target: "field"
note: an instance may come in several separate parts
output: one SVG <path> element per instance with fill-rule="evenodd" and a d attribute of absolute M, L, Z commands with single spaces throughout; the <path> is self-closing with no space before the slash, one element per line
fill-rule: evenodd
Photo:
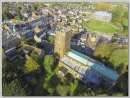
<path fill-rule="evenodd" d="M 103 33 L 112 34 L 116 32 L 117 32 L 117 28 L 114 26 L 106 22 L 104 22 L 97 20 L 91 20 L 87 22 L 83 22 L 82 24 L 85 28 L 96 32 L 96 31 L 99 32 Z"/>

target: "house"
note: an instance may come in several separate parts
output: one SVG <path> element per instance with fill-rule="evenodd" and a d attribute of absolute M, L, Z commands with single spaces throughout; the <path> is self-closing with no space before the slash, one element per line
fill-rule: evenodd
<path fill-rule="evenodd" d="M 45 56 L 45 52 L 41 49 L 35 47 L 25 44 L 24 43 L 23 50 L 25 53 L 26 54 L 34 50 L 39 56 L 41 58 L 43 58 Z"/>
<path fill-rule="evenodd" d="M 22 32 L 25 33 L 25 38 L 29 38 L 35 35 L 35 31 L 33 30 L 29 30 Z"/>
<path fill-rule="evenodd" d="M 16 15 L 16 11 L 14 10 L 9 10 L 9 11 L 13 16 Z"/>
<path fill-rule="evenodd" d="M 7 29 L 4 30 L 2 30 L 2 41 L 9 38 L 11 35 L 12 33 L 13 32 Z"/>
<path fill-rule="evenodd" d="M 35 29 L 36 34 L 34 36 L 35 41 L 37 42 L 41 42 L 41 41 L 46 39 L 47 27 L 48 26 L 43 25 L 41 26 L 36 26 Z"/>
<path fill-rule="evenodd" d="M 11 53 L 11 54 L 6 56 L 6 59 L 10 61 L 11 61 L 17 57 L 18 55 L 18 53 L 16 52 L 15 52 Z"/>
<path fill-rule="evenodd" d="M 78 27 L 76 25 L 72 24 L 71 27 L 72 30 L 75 31 L 79 31 Z"/>
<path fill-rule="evenodd" d="M 32 28 L 33 27 L 42 25 L 42 19 L 41 18 L 39 19 L 34 20 L 30 22 L 29 22 Z"/>
<path fill-rule="evenodd" d="M 52 8 L 52 4 L 44 4 L 44 6 L 49 7 L 47 8 Z"/>
<path fill-rule="evenodd" d="M 88 36 L 85 32 L 85 34 L 81 34 L 80 36 L 80 40 L 83 42 L 86 42 Z"/>
<path fill-rule="evenodd" d="M 15 25 L 18 24 L 25 24 L 27 22 L 18 20 L 12 19 L 11 18 L 10 23 Z"/>
<path fill-rule="evenodd" d="M 21 39 L 15 35 L 10 36 L 9 38 L 2 41 L 2 47 L 3 47 L 5 51 L 5 55 L 9 55 L 14 52 L 15 52 L 17 47 L 21 44 Z"/>
<path fill-rule="evenodd" d="M 25 17 L 29 17 L 29 13 L 26 12 L 21 14 Z"/>

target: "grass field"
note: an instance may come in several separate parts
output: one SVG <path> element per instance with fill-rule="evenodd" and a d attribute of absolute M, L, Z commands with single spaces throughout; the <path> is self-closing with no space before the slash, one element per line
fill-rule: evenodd
<path fill-rule="evenodd" d="M 97 31 L 98 32 L 105 33 L 112 34 L 116 32 L 117 32 L 117 28 L 114 26 L 106 22 L 104 22 L 97 20 L 91 20 L 87 22 L 83 22 L 82 24 L 85 28 L 96 32 Z"/>

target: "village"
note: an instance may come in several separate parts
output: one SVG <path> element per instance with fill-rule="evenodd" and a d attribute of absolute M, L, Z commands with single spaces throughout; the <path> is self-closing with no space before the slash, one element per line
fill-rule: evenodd
<path fill-rule="evenodd" d="M 95 55 L 96 50 L 100 44 L 109 44 L 107 45 L 113 44 L 118 47 L 119 50 L 128 49 L 128 37 L 123 35 L 118 32 L 120 30 L 115 29 L 114 33 L 108 32 L 104 33 L 86 28 L 86 23 L 94 21 L 92 20 L 100 21 L 104 23 L 109 23 L 112 19 L 112 13 L 104 11 L 93 11 L 94 7 L 94 3 L 90 3 L 86 6 L 83 6 L 83 3 L 79 4 L 79 6 L 58 6 L 54 7 L 53 4 L 41 4 L 41 8 L 33 11 L 29 11 L 29 5 L 32 9 L 36 3 L 30 2 L 23 2 L 21 5 L 15 2 L 9 2 L 5 5 L 10 8 L 9 12 L 12 16 L 11 20 L 3 20 L 2 23 L 2 68 L 6 70 L 7 66 L 14 71 L 19 71 L 17 76 L 12 79 L 14 79 L 21 74 L 21 78 L 24 80 L 25 84 L 29 83 L 28 87 L 32 89 L 28 95 L 35 96 L 75 96 L 74 92 L 76 91 L 76 86 L 81 85 L 86 85 L 89 90 L 87 89 L 90 93 L 90 89 L 93 90 L 94 95 L 89 93 L 85 96 L 96 96 L 95 90 L 101 91 L 104 96 L 106 92 L 101 89 L 112 89 L 115 84 L 118 83 L 119 74 L 118 71 L 109 67 L 106 62 L 101 62 L 102 60 L 97 58 Z M 23 7 L 20 12 L 22 16 L 22 20 L 17 19 L 12 17 L 17 15 L 17 11 L 12 9 L 16 7 L 22 7 Z M 79 66 L 80 65 L 83 66 L 87 64 L 85 62 L 91 62 L 95 63 L 91 65 L 91 64 L 81 68 L 82 72 L 77 72 L 80 68 Z M 84 76 L 83 73 L 86 69 L 91 69 L 87 71 L 89 73 Z M 65 89 L 65 93 L 60 93 L 60 89 Z M 77 83 L 80 79 L 84 84 Z M 95 78 L 92 79 L 92 74 L 95 74 Z M 105 70 L 108 71 L 110 75 L 106 74 Z M 4 3 L 1 7 L 4 8 Z M 90 10 L 86 10 L 87 7 Z M 5 82 L 7 77 L 5 76 Z M 42 89 L 41 86 L 41 81 L 42 83 Z M 105 71 L 100 70 L 102 69 Z M 74 64 L 80 64 L 76 65 Z"/>

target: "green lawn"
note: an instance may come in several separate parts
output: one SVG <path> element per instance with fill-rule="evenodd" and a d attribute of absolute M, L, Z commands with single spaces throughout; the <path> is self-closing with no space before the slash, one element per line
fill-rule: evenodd
<path fill-rule="evenodd" d="M 116 32 L 117 32 L 117 28 L 109 23 L 100 21 L 98 20 L 91 20 L 87 22 L 83 22 L 82 24 L 85 28 L 90 30 L 99 32 L 104 33 L 112 34 Z"/>

